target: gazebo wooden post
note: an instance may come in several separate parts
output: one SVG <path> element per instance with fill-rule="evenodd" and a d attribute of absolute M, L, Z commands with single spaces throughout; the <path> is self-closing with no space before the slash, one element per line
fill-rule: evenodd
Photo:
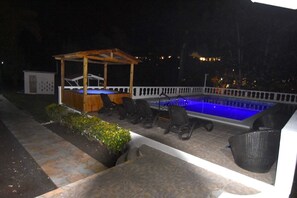
<path fill-rule="evenodd" d="M 85 57 L 83 59 L 83 112 L 85 112 L 86 108 L 86 102 L 87 90 L 88 74 L 88 59 L 89 58 Z"/>
<path fill-rule="evenodd" d="M 132 99 L 133 93 L 133 82 L 134 78 L 133 80 L 134 74 L 134 64 L 131 64 L 130 67 L 130 85 L 129 90 L 130 88 L 129 94 Z"/>
<path fill-rule="evenodd" d="M 104 66 L 104 89 L 106 89 L 107 85 L 107 63 L 105 63 Z"/>
<path fill-rule="evenodd" d="M 61 58 L 61 103 L 63 103 L 64 88 L 65 82 L 64 77 L 65 79 L 65 62 L 64 58 Z"/>

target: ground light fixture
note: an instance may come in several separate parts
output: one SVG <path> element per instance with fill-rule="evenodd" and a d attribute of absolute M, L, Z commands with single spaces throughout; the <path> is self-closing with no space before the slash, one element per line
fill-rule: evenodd
<path fill-rule="evenodd" d="M 293 0 L 250 0 L 254 3 L 259 3 L 266 4 L 274 6 L 286 8 L 291 9 L 295 9 L 296 11 L 297 7 L 297 1 Z"/>

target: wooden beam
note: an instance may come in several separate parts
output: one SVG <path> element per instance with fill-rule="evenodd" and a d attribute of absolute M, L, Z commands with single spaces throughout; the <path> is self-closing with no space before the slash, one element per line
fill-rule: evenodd
<path fill-rule="evenodd" d="M 88 72 L 88 59 L 89 58 L 85 57 L 83 59 L 83 112 L 85 112 L 86 108 L 86 101 L 87 92 Z"/>
<path fill-rule="evenodd" d="M 104 66 L 104 89 L 106 89 L 107 85 L 107 76 L 108 78 L 107 71 L 107 63 L 105 63 Z"/>
<path fill-rule="evenodd" d="M 133 80 L 134 76 L 134 64 L 131 64 L 130 67 L 130 90 L 129 92 L 131 99 L 133 95 L 133 82 L 134 78 Z"/>
<path fill-rule="evenodd" d="M 137 64 L 141 61 L 139 60 L 134 57 L 119 50 L 118 50 L 113 53 L 125 59 L 129 62 L 135 64 Z"/>
<path fill-rule="evenodd" d="M 88 63 L 97 64 L 104 65 L 106 63 L 114 65 L 119 65 L 124 64 L 120 62 L 112 63 L 111 63 L 107 61 L 93 61 L 89 59 L 88 58 Z M 83 60 L 84 59 L 73 59 L 63 58 L 66 63 L 66 61 L 73 62 L 81 62 L 82 64 Z M 62 60 L 57 58 L 56 58 L 56 60 Z M 131 64 L 129 63 L 124 63 L 127 64 Z"/>
<path fill-rule="evenodd" d="M 131 63 L 131 61 L 123 59 L 118 59 L 114 57 L 102 57 L 90 55 L 87 56 L 87 57 L 92 60 L 102 61 L 107 62 L 114 63 L 129 64 Z"/>
<path fill-rule="evenodd" d="M 64 91 L 65 79 L 64 81 L 65 77 L 65 62 L 63 58 L 61 60 L 61 101 L 63 104 L 63 97 Z"/>

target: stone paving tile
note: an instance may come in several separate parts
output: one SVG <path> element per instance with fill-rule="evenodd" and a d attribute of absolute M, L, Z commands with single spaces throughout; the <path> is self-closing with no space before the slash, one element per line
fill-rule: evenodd
<path fill-rule="evenodd" d="M 59 136 L 55 134 L 12 105 L 8 100 L 1 96 L 0 107 L 0 117 L 2 121 L 34 159 L 57 186 L 60 187 L 76 181 L 82 179 L 106 169 L 104 165 L 94 159 L 76 147 Z"/>
<path fill-rule="evenodd" d="M 223 190 L 227 192 L 235 192 L 242 195 L 258 193 L 258 191 L 251 189 L 209 172 L 164 153 L 150 147 L 144 145 L 140 147 L 140 152 L 142 156 L 136 159 L 122 164 L 108 170 L 53 191 L 40 196 L 42 198 L 69 197 L 181 197 L 210 198 L 212 193 L 219 190 Z M 232 190 L 236 187 L 236 191 Z"/>
<path fill-rule="evenodd" d="M 222 166 L 240 173 L 259 180 L 265 182 L 269 184 L 274 184 L 276 169 L 275 164 L 268 173 L 254 173 L 243 169 L 238 166 L 234 163 L 233 157 L 230 149 L 225 147 L 229 145 L 228 138 L 235 134 L 240 133 L 248 130 L 243 128 L 223 124 L 219 123 L 214 123 L 214 128 L 211 132 L 207 132 L 205 129 L 201 128 L 195 129 L 192 136 L 189 140 L 185 141 L 179 140 L 176 134 L 171 133 L 164 135 L 164 129 L 156 126 L 151 129 L 144 129 L 139 125 L 135 125 L 131 124 L 125 120 L 120 120 L 115 116 L 105 116 L 101 114 L 96 113 L 92 113 L 93 116 L 97 116 L 106 121 L 119 124 L 119 125 L 139 134 L 157 141 L 185 152 Z"/>

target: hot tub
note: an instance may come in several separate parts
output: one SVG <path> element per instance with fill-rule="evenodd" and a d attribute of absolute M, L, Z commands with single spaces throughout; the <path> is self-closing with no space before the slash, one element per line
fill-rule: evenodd
<path fill-rule="evenodd" d="M 102 89 L 88 89 L 87 92 L 88 95 L 93 95 L 108 94 L 114 94 L 118 93 L 117 91 Z M 81 88 L 80 90 L 76 90 L 78 93 L 83 94 L 83 90 Z"/>

